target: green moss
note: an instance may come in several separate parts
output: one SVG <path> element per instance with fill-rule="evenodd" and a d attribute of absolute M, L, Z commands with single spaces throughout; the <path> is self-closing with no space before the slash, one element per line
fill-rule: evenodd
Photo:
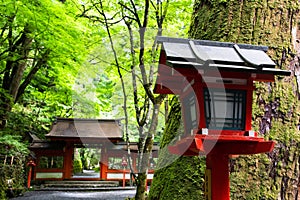
<path fill-rule="evenodd" d="M 150 190 L 149 199 L 171 199 L 180 199 L 184 200 L 189 199 L 194 200 L 192 199 L 199 200 L 204 199 L 203 193 L 204 173 L 205 168 L 204 165 L 205 160 L 204 157 L 180 157 L 169 165 L 156 171 L 154 180 Z M 159 159 L 162 159 L 161 155 Z"/>
<path fill-rule="evenodd" d="M 205 168 L 205 161 L 204 157 L 181 157 L 174 155 L 170 154 L 168 150 L 168 146 L 174 144 L 177 136 L 183 133 L 182 127 L 181 114 L 180 109 L 181 111 L 180 105 L 177 98 L 175 96 L 170 103 L 172 107 L 170 111 L 169 117 L 165 131 L 164 136 L 162 137 L 159 155 L 158 165 L 155 174 L 154 178 L 148 198 L 153 200 L 164 199 L 169 200 L 177 199 L 181 200 L 191 199 L 200 200 L 204 198 L 203 193 L 204 172 Z"/>

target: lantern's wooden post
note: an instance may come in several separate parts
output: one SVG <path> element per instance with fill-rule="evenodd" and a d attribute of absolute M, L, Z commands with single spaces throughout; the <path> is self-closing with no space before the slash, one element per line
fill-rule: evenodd
<path fill-rule="evenodd" d="M 27 184 L 27 188 L 30 188 L 31 180 L 32 172 L 32 168 L 36 166 L 36 165 L 33 160 L 30 160 L 27 164 L 28 167 L 29 165 L 28 177 Z"/>
<path fill-rule="evenodd" d="M 207 169 L 211 170 L 210 176 L 211 175 L 210 179 L 211 181 L 210 185 L 211 189 L 211 198 L 207 198 L 213 200 L 230 200 L 230 187 L 229 172 L 229 168 L 228 163 L 229 159 L 227 154 L 209 153 L 206 158 L 206 163 Z"/>
<path fill-rule="evenodd" d="M 250 83 L 248 87 L 250 88 L 247 91 L 246 104 L 246 108 L 245 125 L 245 129 L 246 131 L 250 131 L 252 128 L 252 111 L 253 95 L 253 81 L 249 81 Z"/>

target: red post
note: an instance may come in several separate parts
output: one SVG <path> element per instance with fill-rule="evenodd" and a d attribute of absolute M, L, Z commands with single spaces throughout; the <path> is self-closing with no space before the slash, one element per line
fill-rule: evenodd
<path fill-rule="evenodd" d="M 211 175 L 210 179 L 211 181 L 210 186 L 211 190 L 211 194 L 207 195 L 211 197 L 207 199 L 216 200 L 230 200 L 230 191 L 229 170 L 228 162 L 229 158 L 227 154 L 218 153 L 212 154 L 214 153 L 209 153 L 206 158 L 206 163 L 207 169 L 211 170 L 210 176 Z"/>
<path fill-rule="evenodd" d="M 109 151 L 108 153 L 106 147 L 105 147 L 101 150 L 100 171 L 100 179 L 107 180 L 108 164 L 108 157 Z"/>
<path fill-rule="evenodd" d="M 125 166 L 123 169 L 123 187 L 125 187 Z"/>
<path fill-rule="evenodd" d="M 127 160 L 125 156 L 123 156 L 122 159 L 123 173 L 123 187 L 125 187 L 125 171 L 127 164 L 128 166 Z"/>
<path fill-rule="evenodd" d="M 36 166 L 36 165 L 33 160 L 30 160 L 27 164 L 28 167 L 29 165 L 28 177 L 27 184 L 27 188 L 30 188 L 31 182 L 32 168 L 32 167 Z"/>
<path fill-rule="evenodd" d="M 72 178 L 73 163 L 73 159 L 74 147 L 72 143 L 67 143 L 65 147 L 64 158 L 64 172 L 63 179 L 68 179 Z"/>
<path fill-rule="evenodd" d="M 27 188 L 30 188 L 31 180 L 32 166 L 29 166 L 28 177 Z"/>

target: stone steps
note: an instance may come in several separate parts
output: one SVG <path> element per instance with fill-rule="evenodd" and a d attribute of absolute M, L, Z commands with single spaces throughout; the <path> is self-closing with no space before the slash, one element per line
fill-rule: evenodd
<path fill-rule="evenodd" d="M 117 181 L 47 181 L 38 188 L 35 189 L 38 190 L 42 190 L 51 191 L 49 190 L 56 191 L 106 191 L 124 189 L 136 189 L 133 187 L 119 187 L 119 182 Z"/>
<path fill-rule="evenodd" d="M 76 181 L 71 180 L 67 180 L 65 181 L 47 181 L 43 184 L 56 185 L 62 185 L 60 184 L 69 185 L 75 185 L 73 186 L 79 185 L 83 185 L 81 184 L 88 185 L 102 185 L 117 186 L 115 187 L 119 186 L 119 182 L 117 181 L 81 181 L 83 180 L 79 181 L 77 179 Z"/>

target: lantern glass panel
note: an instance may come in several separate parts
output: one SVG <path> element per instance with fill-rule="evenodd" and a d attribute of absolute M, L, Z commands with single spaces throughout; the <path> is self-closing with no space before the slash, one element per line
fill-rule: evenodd
<path fill-rule="evenodd" d="M 244 130 L 245 124 L 245 117 L 246 91 L 242 90 L 214 89 L 211 88 L 209 89 L 205 88 L 204 93 L 205 110 L 206 124 L 207 128 L 212 129 L 236 130 Z"/>

